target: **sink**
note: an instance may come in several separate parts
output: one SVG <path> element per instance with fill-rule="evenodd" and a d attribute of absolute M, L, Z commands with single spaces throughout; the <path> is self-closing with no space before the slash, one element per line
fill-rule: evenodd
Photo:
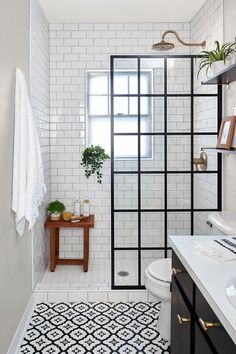
<path fill-rule="evenodd" d="M 226 284 L 225 289 L 226 296 L 228 300 L 234 309 L 236 310 L 236 277 L 232 277 Z"/>

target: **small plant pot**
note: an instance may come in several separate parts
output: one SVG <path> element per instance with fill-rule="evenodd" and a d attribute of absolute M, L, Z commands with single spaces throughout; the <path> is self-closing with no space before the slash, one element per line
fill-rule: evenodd
<path fill-rule="evenodd" d="M 66 221 L 70 221 L 72 216 L 72 213 L 70 212 L 64 212 L 63 215 L 63 220 Z"/>
<path fill-rule="evenodd" d="M 217 61 L 213 62 L 211 66 L 213 75 L 216 75 L 227 67 L 227 64 L 224 63 L 224 60 L 219 60 L 221 61 Z"/>
<path fill-rule="evenodd" d="M 50 219 L 53 221 L 59 221 L 61 217 L 61 214 L 57 212 L 53 213 L 50 214 Z"/>

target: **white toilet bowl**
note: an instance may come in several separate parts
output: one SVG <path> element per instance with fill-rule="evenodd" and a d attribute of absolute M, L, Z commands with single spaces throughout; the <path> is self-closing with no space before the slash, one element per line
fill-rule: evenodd
<path fill-rule="evenodd" d="M 158 331 L 163 338 L 169 341 L 170 339 L 170 327 L 171 305 L 171 294 L 170 290 L 171 278 L 171 258 L 167 258 L 163 259 L 160 259 L 153 262 L 146 268 L 145 275 L 145 285 L 146 289 L 150 291 L 153 295 L 157 297 L 157 299 L 161 301 L 161 308 L 158 323 Z"/>

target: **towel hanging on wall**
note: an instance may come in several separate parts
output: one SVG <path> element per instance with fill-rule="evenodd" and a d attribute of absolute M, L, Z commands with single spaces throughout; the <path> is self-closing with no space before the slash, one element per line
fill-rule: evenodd
<path fill-rule="evenodd" d="M 21 236 L 23 235 L 26 219 L 29 223 L 29 229 L 32 229 L 39 212 L 38 209 L 46 192 L 46 188 L 44 180 L 42 158 L 35 120 L 33 115 L 33 111 L 31 106 L 25 80 L 21 70 L 17 67 L 16 72 L 15 101 L 15 115 L 14 138 L 13 176 L 12 197 L 12 209 L 15 213 L 16 232 Z"/>

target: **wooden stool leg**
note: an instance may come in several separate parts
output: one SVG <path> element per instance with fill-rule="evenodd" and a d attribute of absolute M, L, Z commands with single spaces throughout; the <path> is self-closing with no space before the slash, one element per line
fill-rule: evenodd
<path fill-rule="evenodd" d="M 60 258 L 59 257 L 59 230 L 61 229 L 57 228 L 55 230 L 56 236 L 56 240 L 55 251 L 56 259 Z"/>
<path fill-rule="evenodd" d="M 51 272 L 54 272 L 56 265 L 56 230 L 55 228 L 51 228 L 50 231 L 50 268 Z"/>
<path fill-rule="evenodd" d="M 84 228 L 84 251 L 83 268 L 84 272 L 87 272 L 88 270 L 89 251 L 89 228 Z"/>

